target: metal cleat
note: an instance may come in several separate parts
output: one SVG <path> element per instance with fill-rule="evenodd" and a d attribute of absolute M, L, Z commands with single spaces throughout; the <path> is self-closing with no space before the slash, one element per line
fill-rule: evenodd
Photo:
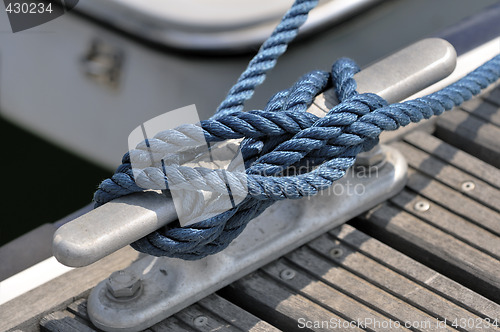
<path fill-rule="evenodd" d="M 143 257 L 121 272 L 133 277 L 126 280 L 125 286 L 116 284 L 116 271 L 110 278 L 99 283 L 92 291 L 88 300 L 88 314 L 95 326 L 106 331 L 139 331 L 152 325 L 323 233 L 339 225 L 384 201 L 402 189 L 406 181 L 407 163 L 397 150 L 381 145 L 360 156 L 356 167 L 331 187 L 316 196 L 296 201 L 281 201 L 276 203 L 249 224 L 242 234 L 220 253 L 195 261 L 185 261 L 171 258 Z M 108 203 L 61 227 L 56 233 L 54 239 L 54 254 L 59 261 L 70 266 L 85 266 L 175 220 L 176 216 L 172 202 L 168 203 L 163 195 L 153 192 L 145 192 L 124 197 Z M 373 92 L 392 102 L 400 101 L 449 75 L 455 67 L 456 55 L 452 46 L 446 41 L 434 38 L 420 41 L 363 70 L 355 76 L 359 92 Z M 319 116 L 324 115 L 336 102 L 331 90 L 317 97 L 309 111 Z M 283 273 L 283 278 L 293 278 L 293 271 Z M 343 255 L 340 251 L 331 255 Z"/>

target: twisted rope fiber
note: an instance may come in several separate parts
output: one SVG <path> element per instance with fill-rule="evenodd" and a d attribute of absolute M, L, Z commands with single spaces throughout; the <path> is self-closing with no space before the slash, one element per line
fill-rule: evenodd
<path fill-rule="evenodd" d="M 476 95 L 500 77 L 500 54 L 454 84 L 427 96 L 397 104 L 387 105 L 381 98 L 371 94 L 357 94 L 354 89 L 356 85 L 352 77 L 358 70 L 352 61 L 345 59 L 336 62 L 332 70 L 331 78 L 341 103 L 333 108 L 323 119 L 304 112 L 311 103 L 313 97 L 328 85 L 317 72 L 306 76 L 290 89 L 282 91 L 273 96 L 267 108 L 273 116 L 255 111 L 254 115 L 262 115 L 262 121 L 270 119 L 298 119 L 295 126 L 289 126 L 287 130 L 279 131 L 274 130 L 274 125 L 269 125 L 269 134 L 265 135 L 265 128 L 252 127 L 251 136 L 243 141 L 241 148 L 245 155 L 258 156 L 247 170 L 249 196 L 234 209 L 185 228 L 174 228 L 161 232 L 157 231 L 131 245 L 140 251 L 159 256 L 169 256 L 187 259 L 198 259 L 220 251 L 239 235 L 249 221 L 260 214 L 275 201 L 287 198 L 294 199 L 312 195 L 329 186 L 344 175 L 346 170 L 354 163 L 357 153 L 367 150 L 378 142 L 378 137 L 383 130 L 393 130 L 451 109 Z M 111 180 L 104 180 L 95 196 L 96 206 L 128 193 L 144 190 L 135 184 L 130 168 L 129 157 L 125 154 L 124 161 Z M 294 176 L 272 176 L 281 172 L 289 166 L 305 160 L 313 160 L 321 165 L 312 171 Z M 201 127 L 209 133 L 214 123 L 231 123 L 230 119 L 248 124 L 246 113 L 237 112 L 219 119 L 202 122 Z M 309 84 L 315 88 L 302 95 L 301 103 L 291 102 L 290 96 L 297 96 L 300 83 L 314 78 L 318 84 Z M 227 134 L 226 138 L 245 137 L 243 133 L 233 130 Z M 212 139 L 221 141 L 225 134 L 218 133 Z M 262 153 L 269 141 L 273 141 L 273 147 Z M 298 124 L 310 125 L 304 128 Z M 301 106 L 290 112 L 297 105 Z"/>
<path fill-rule="evenodd" d="M 267 40 L 261 46 L 257 54 L 249 63 L 246 69 L 240 76 L 237 82 L 231 89 L 216 111 L 214 118 L 219 118 L 237 111 L 242 111 L 244 102 L 252 97 L 256 86 L 262 84 L 266 76 L 266 72 L 275 66 L 278 58 L 285 52 L 289 43 L 297 36 L 299 27 L 306 21 L 309 11 L 313 9 L 318 4 L 318 0 L 296 0 L 288 12 L 283 17 L 280 23 L 275 29 Z"/>
<path fill-rule="evenodd" d="M 263 111 L 241 112 L 243 103 L 252 94 L 240 89 L 231 90 L 228 97 L 232 102 L 222 103 L 217 115 L 197 126 L 189 125 L 162 132 L 149 141 L 156 158 L 161 159 L 165 154 L 173 153 L 181 147 L 195 147 L 206 142 L 197 142 L 192 133 L 196 130 L 203 130 L 207 142 L 216 142 L 236 138 L 244 138 L 240 148 L 245 160 L 246 176 L 225 171 L 231 184 L 245 181 L 249 191 L 246 199 L 231 210 L 184 228 L 174 228 L 154 232 L 132 244 L 135 249 L 156 256 L 169 256 L 192 260 L 219 252 L 240 234 L 249 221 L 260 214 L 277 200 L 310 196 L 327 187 L 345 174 L 359 152 L 368 150 L 378 142 L 378 137 L 383 130 L 394 130 L 401 126 L 437 115 L 469 99 L 500 77 L 500 56 L 497 56 L 459 81 L 440 91 L 418 99 L 388 106 L 382 98 L 372 94 L 358 94 L 353 76 L 360 69 L 349 59 L 341 59 L 334 64 L 331 74 L 317 71 L 304 76 L 293 86 L 274 95 Z M 160 168 L 152 168 L 145 179 L 147 186 L 137 186 L 133 176 L 128 152 L 112 178 L 102 182 L 94 196 L 97 207 L 115 198 L 145 189 L 165 188 L 165 174 Z M 227 183 L 219 170 L 174 166 L 179 178 L 167 180 L 181 183 L 196 180 L 192 190 L 217 190 Z M 340 102 L 323 119 L 305 112 L 316 95 L 328 88 L 332 83 Z M 309 171 L 292 176 L 287 174 L 290 167 L 307 164 Z M 240 85 L 252 90 L 260 83 L 259 79 Z M 132 153 L 142 153 L 139 145 Z M 306 3 L 298 0 L 293 6 Z M 311 165 L 319 167 L 312 170 Z"/>

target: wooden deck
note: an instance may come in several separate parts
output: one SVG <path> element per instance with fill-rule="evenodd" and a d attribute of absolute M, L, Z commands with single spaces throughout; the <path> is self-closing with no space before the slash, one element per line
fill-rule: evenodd
<path fill-rule="evenodd" d="M 329 232 L 150 328 L 149 331 L 333 331 L 398 331 L 402 330 L 423 331 L 452 330 L 467 331 L 500 330 L 500 86 L 440 117 L 432 134 L 422 131 L 413 131 L 390 145 L 399 148 L 409 163 L 408 183 L 402 192 L 368 212 Z M 95 331 L 86 314 L 86 298 L 90 288 L 114 270 L 121 268 L 138 257 L 131 249 L 126 248 L 91 266 L 70 272 L 2 306 L 0 312 L 0 320 L 8 329 L 54 331 Z"/>

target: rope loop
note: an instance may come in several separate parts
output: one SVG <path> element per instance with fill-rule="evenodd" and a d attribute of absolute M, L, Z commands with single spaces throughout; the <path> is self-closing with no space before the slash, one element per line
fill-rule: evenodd
<path fill-rule="evenodd" d="M 360 70 L 353 60 L 343 58 L 334 63 L 331 72 L 313 71 L 303 76 L 291 87 L 273 95 L 263 110 L 243 111 L 243 103 L 251 97 L 256 87 L 263 82 L 267 71 L 274 66 L 278 57 L 282 54 L 317 1 L 297 0 L 233 86 L 213 117 L 197 125 L 189 124 L 161 132 L 154 137 L 123 156 L 122 163 L 111 178 L 103 181 L 94 195 L 95 207 L 99 206 L 116 198 L 146 189 L 163 189 L 167 195 L 173 183 L 189 193 L 203 190 L 217 193 L 227 191 L 229 184 L 232 194 L 244 197 L 238 204 L 215 215 L 185 227 L 169 226 L 154 232 L 131 244 L 136 250 L 156 256 L 166 256 L 192 260 L 199 259 L 223 250 L 241 233 L 249 222 L 278 200 L 300 198 L 314 195 L 345 175 L 346 171 L 355 163 L 357 153 L 369 150 L 376 144 L 382 131 L 391 130 L 438 115 L 469 99 L 500 78 L 500 54 L 462 79 L 439 91 L 420 98 L 390 105 L 381 97 L 370 93 L 358 94 L 353 76 Z M 161 163 L 166 156 L 213 143 L 241 138 L 239 146 L 245 165 L 245 172 L 176 165 L 149 167 L 135 180 L 130 157 Z M 340 102 L 321 118 L 305 111 L 312 105 L 315 97 L 332 86 Z M 204 139 L 200 140 L 194 132 L 202 130 Z M 169 179 L 165 174 L 168 166 Z"/>

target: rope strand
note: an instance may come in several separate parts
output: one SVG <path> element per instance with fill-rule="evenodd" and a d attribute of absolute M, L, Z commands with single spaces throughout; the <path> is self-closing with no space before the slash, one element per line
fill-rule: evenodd
<path fill-rule="evenodd" d="M 245 181 L 248 192 L 246 199 L 234 208 L 216 216 L 186 227 L 157 231 L 132 244 L 135 249 L 152 255 L 176 257 L 186 259 L 198 259 L 223 250 L 243 230 L 250 220 L 259 215 L 277 200 L 296 199 L 316 194 L 344 176 L 348 168 L 352 166 L 358 153 L 367 150 L 377 143 L 382 130 L 391 130 L 440 114 L 469 99 L 500 78 L 500 54 L 451 86 L 424 97 L 390 105 L 374 94 L 358 94 L 355 90 L 355 83 L 353 79 L 355 65 L 351 60 L 342 59 L 335 63 L 330 77 L 341 102 L 321 119 L 304 111 L 312 104 L 314 97 L 328 86 L 323 74 L 314 73 L 304 76 L 292 89 L 281 91 L 272 97 L 265 111 L 255 111 L 248 113 L 238 112 L 202 123 L 201 127 L 215 140 L 244 137 L 241 147 L 245 159 L 254 158 L 244 174 L 225 172 L 230 178 L 208 176 L 207 173 L 220 174 L 221 170 L 211 170 L 178 166 L 179 179 L 168 179 L 177 182 L 190 181 L 188 186 L 193 190 L 222 190 L 227 182 Z M 111 179 L 103 181 L 94 197 L 97 206 L 123 195 L 143 190 L 134 180 L 130 164 L 130 158 L 127 153 L 123 159 L 123 163 Z M 309 161 L 320 166 L 306 173 L 290 176 L 279 175 L 293 165 Z M 155 184 L 165 185 L 167 179 L 162 171 L 157 171 L 155 179 L 151 174 L 149 190 Z M 316 87 L 290 103 L 290 96 L 297 96 L 302 87 L 301 81 Z M 224 131 L 217 131 L 217 135 L 212 135 L 216 123 L 224 125 Z M 246 132 L 240 128 L 249 128 Z"/>
<path fill-rule="evenodd" d="M 275 29 L 270 36 L 262 45 L 259 51 L 249 63 L 247 68 L 240 76 L 236 84 L 232 87 L 224 100 L 218 108 L 214 117 L 216 119 L 234 112 L 242 111 L 244 102 L 252 97 L 256 87 L 264 82 L 267 71 L 275 67 L 277 60 L 286 50 L 289 43 L 297 36 L 299 27 L 303 25 L 307 18 L 309 11 L 313 9 L 318 4 L 318 0 L 296 0 L 289 11 L 283 17 L 280 23 Z"/>
<path fill-rule="evenodd" d="M 340 59 L 332 66 L 332 72 L 315 71 L 303 76 L 291 88 L 275 93 L 263 110 L 242 112 L 244 102 L 252 96 L 256 87 L 262 83 L 268 70 L 274 67 L 278 57 L 285 52 L 287 45 L 296 35 L 299 28 L 318 1 L 297 0 L 270 37 L 262 46 L 221 104 L 213 117 L 197 125 L 189 124 L 161 132 L 123 156 L 122 163 L 111 178 L 103 181 L 94 195 L 95 207 L 99 206 L 116 198 L 146 189 L 168 189 L 173 183 L 189 191 L 203 190 L 224 193 L 230 185 L 232 194 L 246 197 L 236 206 L 217 215 L 186 227 L 174 227 L 156 231 L 133 243 L 132 247 L 139 251 L 157 256 L 168 256 L 191 260 L 199 259 L 223 250 L 241 233 L 249 222 L 278 200 L 295 199 L 314 195 L 345 175 L 346 171 L 355 163 L 357 153 L 369 150 L 378 142 L 379 135 L 385 130 L 391 130 L 438 115 L 468 100 L 500 78 L 500 54 L 457 82 L 441 90 L 421 98 L 390 105 L 382 98 L 371 93 L 358 94 L 353 76 L 360 68 L 350 59 Z M 220 142 L 229 139 L 243 139 L 239 147 L 245 162 L 245 172 L 189 167 L 178 165 L 147 167 L 135 180 L 130 159 L 152 161 L 156 166 L 168 155 L 202 147 L 209 143 Z M 334 87 L 340 103 L 334 107 L 322 118 L 306 112 L 312 104 L 315 97 L 330 86 Z M 201 129 L 204 141 L 197 137 Z M 167 180 L 165 167 L 169 168 Z"/>

